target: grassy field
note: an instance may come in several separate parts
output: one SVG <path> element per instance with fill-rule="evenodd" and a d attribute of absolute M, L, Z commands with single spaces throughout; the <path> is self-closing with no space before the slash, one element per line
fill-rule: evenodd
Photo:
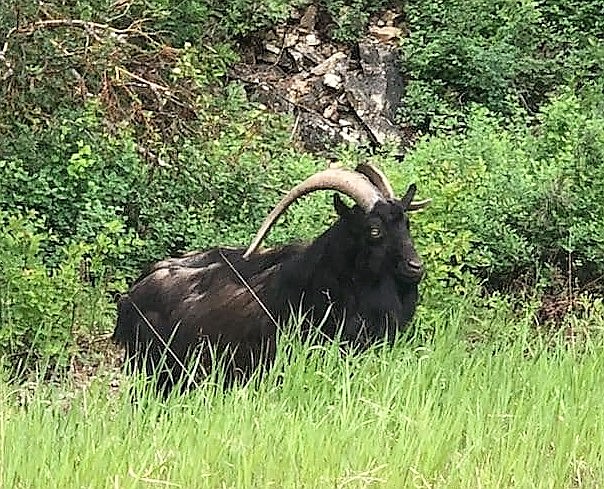
<path fill-rule="evenodd" d="M 573 328 L 591 332 L 571 341 L 567 333 L 556 338 L 536 337 L 530 318 L 518 319 L 505 312 L 454 308 L 436 315 L 420 314 L 419 325 L 428 335 L 387 348 L 380 347 L 360 355 L 342 355 L 333 346 L 304 350 L 294 343 L 293 360 L 279 366 L 255 388 L 249 386 L 221 394 L 208 387 L 163 403 L 147 395 L 137 404 L 131 403 L 125 379 L 117 392 L 101 374 L 87 389 L 75 389 L 68 383 L 53 387 L 41 385 L 29 396 L 5 382 L 1 384 L 0 442 L 1 446 L 0 486 L 8 488 L 113 488 L 172 487 L 195 488 L 267 488 L 458 487 L 462 488 L 541 487 L 546 488 L 599 487 L 604 484 L 604 417 L 601 410 L 604 397 L 604 354 L 599 332 L 604 325 L 601 313 L 592 313 L 575 322 Z M 471 330 L 493 331 L 492 337 L 471 342 Z"/>

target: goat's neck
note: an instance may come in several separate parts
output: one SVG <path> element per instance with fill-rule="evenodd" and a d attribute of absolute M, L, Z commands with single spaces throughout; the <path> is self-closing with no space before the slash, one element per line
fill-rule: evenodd
<path fill-rule="evenodd" d="M 353 278 L 357 251 L 352 237 L 341 220 L 337 222 L 309 245 L 306 251 L 306 257 L 307 263 L 312 264 L 312 268 L 309 267 L 309 272 L 313 274 L 315 280 L 322 276 L 329 280 L 336 279 L 345 283 Z"/>

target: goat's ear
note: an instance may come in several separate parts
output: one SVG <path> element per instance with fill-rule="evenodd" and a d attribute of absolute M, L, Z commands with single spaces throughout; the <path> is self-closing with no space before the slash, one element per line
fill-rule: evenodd
<path fill-rule="evenodd" d="M 345 217 L 351 214 L 351 208 L 348 207 L 341 198 L 339 194 L 335 193 L 333 197 L 333 199 L 334 207 L 337 213 L 340 217 Z"/>
<path fill-rule="evenodd" d="M 411 203 L 416 192 L 417 188 L 415 184 L 411 184 L 408 188 L 408 189 L 405 195 L 401 198 L 401 202 L 403 206 L 403 207 L 406 211 L 409 207 Z"/>
<path fill-rule="evenodd" d="M 416 191 L 416 187 L 415 184 L 411 184 L 408 189 L 406 194 L 400 201 L 403 207 L 406 211 L 413 212 L 422 210 L 429 205 L 433 200 L 429 198 L 421 201 L 413 201 L 413 197 Z"/>

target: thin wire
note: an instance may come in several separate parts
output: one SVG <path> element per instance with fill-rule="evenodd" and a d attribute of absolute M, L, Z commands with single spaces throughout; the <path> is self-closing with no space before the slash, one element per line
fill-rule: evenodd
<path fill-rule="evenodd" d="M 222 258 L 229 266 L 239 279 L 262 308 L 269 318 L 277 328 L 279 328 L 279 324 L 269 310 L 264 304 L 240 273 L 223 253 L 220 249 L 219 253 Z"/>

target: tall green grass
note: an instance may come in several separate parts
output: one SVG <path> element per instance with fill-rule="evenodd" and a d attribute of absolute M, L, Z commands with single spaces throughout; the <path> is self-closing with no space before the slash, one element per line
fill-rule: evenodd
<path fill-rule="evenodd" d="M 604 484 L 604 425 L 601 402 L 604 397 L 604 354 L 598 331 L 604 326 L 602 316 L 595 312 L 574 324 L 592 332 L 577 343 L 564 338 L 538 337 L 530 321 L 499 311 L 494 313 L 461 305 L 438 314 L 422 314 L 418 321 L 424 337 L 397 343 L 393 348 L 377 347 L 362 354 L 341 353 L 332 345 L 304 349 L 296 341 L 284 339 L 281 345 L 286 352 L 268 376 L 257 384 L 221 392 L 207 385 L 186 396 L 174 396 L 163 402 L 145 393 L 133 404 L 126 379 L 119 393 L 112 392 L 106 380 L 95 381 L 88 389 L 74 393 L 67 384 L 60 389 L 41 386 L 28 398 L 5 382 L 1 383 L 0 441 L 1 445 L 0 486 L 10 488 L 140 488 L 144 487 L 243 488 L 488 487 L 597 487 Z M 510 332 L 475 344 L 468 342 L 468 330 L 477 327 Z"/>

